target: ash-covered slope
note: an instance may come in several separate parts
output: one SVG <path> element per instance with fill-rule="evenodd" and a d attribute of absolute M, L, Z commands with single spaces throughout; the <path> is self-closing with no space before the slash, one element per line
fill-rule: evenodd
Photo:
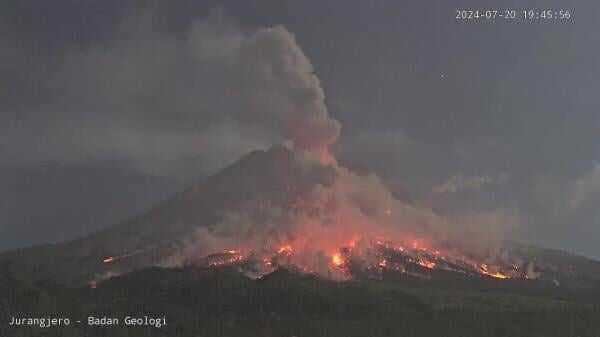
<path fill-rule="evenodd" d="M 106 273 L 119 273 L 156 263 L 170 253 L 181 248 L 181 241 L 191 234 L 195 229 L 218 222 L 226 212 L 239 208 L 245 202 L 251 200 L 264 200 L 285 208 L 300 195 L 311 190 L 315 184 L 327 185 L 331 182 L 335 173 L 330 167 L 318 166 L 303 166 L 294 158 L 295 154 L 287 148 L 278 146 L 266 151 L 251 152 L 230 166 L 225 168 L 216 174 L 197 183 L 187 190 L 156 206 L 149 211 L 84 238 L 66 243 L 47 245 L 12 251 L 0 255 L 0 264 L 14 273 L 30 279 L 50 279 L 58 282 L 75 283 L 85 282 L 99 274 Z M 117 264 L 108 265 L 102 262 L 106 257 L 128 256 Z"/>

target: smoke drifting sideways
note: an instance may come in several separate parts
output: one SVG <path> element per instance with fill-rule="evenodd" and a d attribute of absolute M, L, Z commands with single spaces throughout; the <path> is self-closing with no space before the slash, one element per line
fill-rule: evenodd
<path fill-rule="evenodd" d="M 235 118 L 245 123 L 267 123 L 295 155 L 295 164 L 299 167 L 327 166 L 335 171 L 333 183 L 329 184 L 315 183 L 309 194 L 301 196 L 293 206 L 285 208 L 264 200 L 252 200 L 225 215 L 222 221 L 206 228 L 200 228 L 190 237 L 185 240 L 185 248 L 179 253 L 164 259 L 163 265 L 181 265 L 214 253 L 231 251 L 249 255 L 265 256 L 281 250 L 294 252 L 286 257 L 288 263 L 325 276 L 331 276 L 331 256 L 335 257 L 339 248 L 373 240 L 390 240 L 404 244 L 433 245 L 437 243 L 448 242 L 490 260 L 498 258 L 507 225 L 517 223 L 519 218 L 510 214 L 481 214 L 451 219 L 441 217 L 427 207 L 398 200 L 375 174 L 359 175 L 338 164 L 329 150 L 340 135 L 341 124 L 329 115 L 324 99 L 324 92 L 309 60 L 295 41 L 294 36 L 283 27 L 260 29 L 239 41 L 236 58 L 245 90 L 238 92 L 244 107 Z"/>
<path fill-rule="evenodd" d="M 16 145 L 6 149 L 6 157 L 14 161 L 83 161 L 91 159 L 129 161 L 133 166 L 147 174 L 173 177 L 188 181 L 203 175 L 210 174 L 231 163 L 247 152 L 287 141 L 294 148 L 328 158 L 325 149 L 335 142 L 340 132 L 340 123 L 329 117 L 324 101 L 324 93 L 312 65 L 299 48 L 293 35 L 281 26 L 245 32 L 232 23 L 223 22 L 213 17 L 193 23 L 184 32 L 170 33 L 157 26 L 156 12 L 125 13 L 120 22 L 105 33 L 106 37 L 85 47 L 63 48 L 50 57 L 37 56 L 15 44 L 0 42 L 6 64 L 13 64 L 18 77 L 14 86 L 24 85 L 21 91 L 35 93 L 32 98 L 5 108 L 23 112 L 18 124 L 8 122 L 0 137 L 4 143 Z"/>

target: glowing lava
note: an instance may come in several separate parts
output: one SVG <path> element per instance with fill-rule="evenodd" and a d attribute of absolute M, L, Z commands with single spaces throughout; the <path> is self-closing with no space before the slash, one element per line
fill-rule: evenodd
<path fill-rule="evenodd" d="M 434 269 L 436 267 L 436 263 L 430 261 L 426 261 L 420 260 L 422 261 L 418 261 L 418 264 L 423 267 L 430 269 Z"/>
<path fill-rule="evenodd" d="M 345 262 L 343 257 L 339 253 L 335 253 L 332 257 L 332 262 L 334 266 L 339 267 L 343 266 L 344 262 Z"/>
<path fill-rule="evenodd" d="M 503 279 L 507 279 L 510 277 L 506 275 L 499 272 L 498 272 L 491 274 L 486 274 L 495 278 Z"/>
<path fill-rule="evenodd" d="M 501 279 L 506 279 L 510 278 L 509 276 L 498 271 L 494 272 L 490 272 L 487 264 L 481 264 L 480 268 L 482 273 L 483 274 L 494 278 Z"/>
<path fill-rule="evenodd" d="M 281 255 L 292 255 L 293 253 L 293 249 L 291 245 L 284 245 L 278 249 L 277 253 Z"/>
<path fill-rule="evenodd" d="M 288 267 L 307 273 L 317 274 L 341 280 L 345 280 L 361 275 L 378 278 L 387 273 L 407 273 L 413 276 L 428 278 L 429 272 L 435 270 L 460 273 L 472 277 L 488 277 L 501 280 L 514 278 L 527 279 L 528 277 L 521 266 L 482 256 L 479 261 L 495 261 L 493 264 L 478 262 L 476 257 L 461 254 L 455 250 L 438 247 L 432 249 L 433 243 L 413 240 L 401 241 L 401 245 L 385 238 L 367 239 L 357 237 L 340 244 L 331 244 L 325 266 L 319 257 L 324 251 L 313 250 L 302 237 L 296 237 L 294 242 L 288 242 L 258 250 L 236 249 L 228 248 L 217 253 L 206 255 L 200 262 L 207 267 L 235 266 L 241 270 L 260 277 L 270 273 L 279 267 Z M 109 257 L 104 260 L 105 264 L 111 262 L 117 258 Z"/>

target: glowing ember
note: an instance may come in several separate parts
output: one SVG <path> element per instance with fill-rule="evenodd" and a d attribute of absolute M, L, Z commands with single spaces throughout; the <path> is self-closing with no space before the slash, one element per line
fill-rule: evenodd
<path fill-rule="evenodd" d="M 110 263 L 114 261 L 115 259 L 115 258 L 111 256 L 112 257 L 107 257 L 103 259 L 103 263 Z"/>
<path fill-rule="evenodd" d="M 337 253 L 332 256 L 332 263 L 337 267 L 341 267 L 344 263 L 345 262 L 343 257 L 338 253 Z"/>
<path fill-rule="evenodd" d="M 340 279 L 349 279 L 359 274 L 353 274 L 361 270 L 370 273 L 404 273 L 424 279 L 432 278 L 428 274 L 430 270 L 440 270 L 460 273 L 474 277 L 488 277 L 502 280 L 514 278 L 527 279 L 527 274 L 521 266 L 510 262 L 478 263 L 476 258 L 463 255 L 453 250 L 444 250 L 440 248 L 431 248 L 433 243 L 414 240 L 402 241 L 402 246 L 388 239 L 364 239 L 357 236 L 347 242 L 336 248 L 332 244 L 332 253 L 329 254 L 328 271 L 323 273 L 323 266 L 310 260 L 310 254 L 320 253 L 305 249 L 306 243 L 302 241 L 281 244 L 269 249 L 258 250 L 241 253 L 242 249 L 226 249 L 218 253 L 207 255 L 200 261 L 204 266 L 215 267 L 235 265 L 242 270 L 247 270 L 254 275 L 262 276 L 270 273 L 279 267 L 290 267 L 308 273 L 318 273 L 324 276 Z M 120 257 L 111 257 L 104 259 L 106 264 Z M 489 258 L 481 257 L 482 260 L 493 261 Z M 416 270 L 410 266 L 422 267 Z M 348 263 L 352 259 L 352 264 Z"/>
<path fill-rule="evenodd" d="M 293 249 L 290 245 L 286 245 L 281 247 L 280 247 L 277 252 L 278 254 L 283 255 L 289 255 L 293 254 Z"/>
<path fill-rule="evenodd" d="M 506 279 L 510 278 L 509 276 L 498 271 L 494 272 L 490 272 L 487 264 L 481 264 L 480 266 L 481 272 L 482 274 L 495 278 L 502 279 Z"/>
<path fill-rule="evenodd" d="M 491 273 L 485 272 L 484 273 L 484 274 L 495 278 L 502 279 L 506 279 L 510 278 L 510 277 L 500 272 Z"/>
<path fill-rule="evenodd" d="M 436 263 L 429 261 L 424 261 L 420 260 L 422 261 L 418 261 L 418 264 L 426 268 L 430 269 L 434 269 L 436 267 Z"/>

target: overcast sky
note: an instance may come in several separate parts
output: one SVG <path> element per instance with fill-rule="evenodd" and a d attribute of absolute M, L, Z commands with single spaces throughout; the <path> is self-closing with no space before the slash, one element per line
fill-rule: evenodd
<path fill-rule="evenodd" d="M 249 150 L 268 147 L 282 137 L 241 112 L 241 103 L 224 94 L 231 90 L 247 91 L 257 83 L 247 83 L 227 58 L 227 51 L 244 39 L 245 34 L 258 28 L 282 25 L 294 35 L 322 82 L 330 114 L 343 124 L 341 140 L 334 149 L 342 162 L 357 169 L 377 172 L 398 192 L 444 213 L 459 214 L 484 210 L 512 210 L 522 219 L 513 237 L 600 258 L 600 112 L 600 42 L 598 16 L 600 5 L 592 1 L 463 1 L 388 1 L 382 0 L 296 1 L 290 0 L 240 1 L 145 1 L 8 0 L 0 6 L 0 249 L 71 239 L 138 213 L 198 178 L 228 164 Z M 524 24 L 495 23 L 467 24 L 455 21 L 455 9 L 474 6 L 489 8 L 526 7 L 570 9 L 575 19 L 568 23 Z"/>

